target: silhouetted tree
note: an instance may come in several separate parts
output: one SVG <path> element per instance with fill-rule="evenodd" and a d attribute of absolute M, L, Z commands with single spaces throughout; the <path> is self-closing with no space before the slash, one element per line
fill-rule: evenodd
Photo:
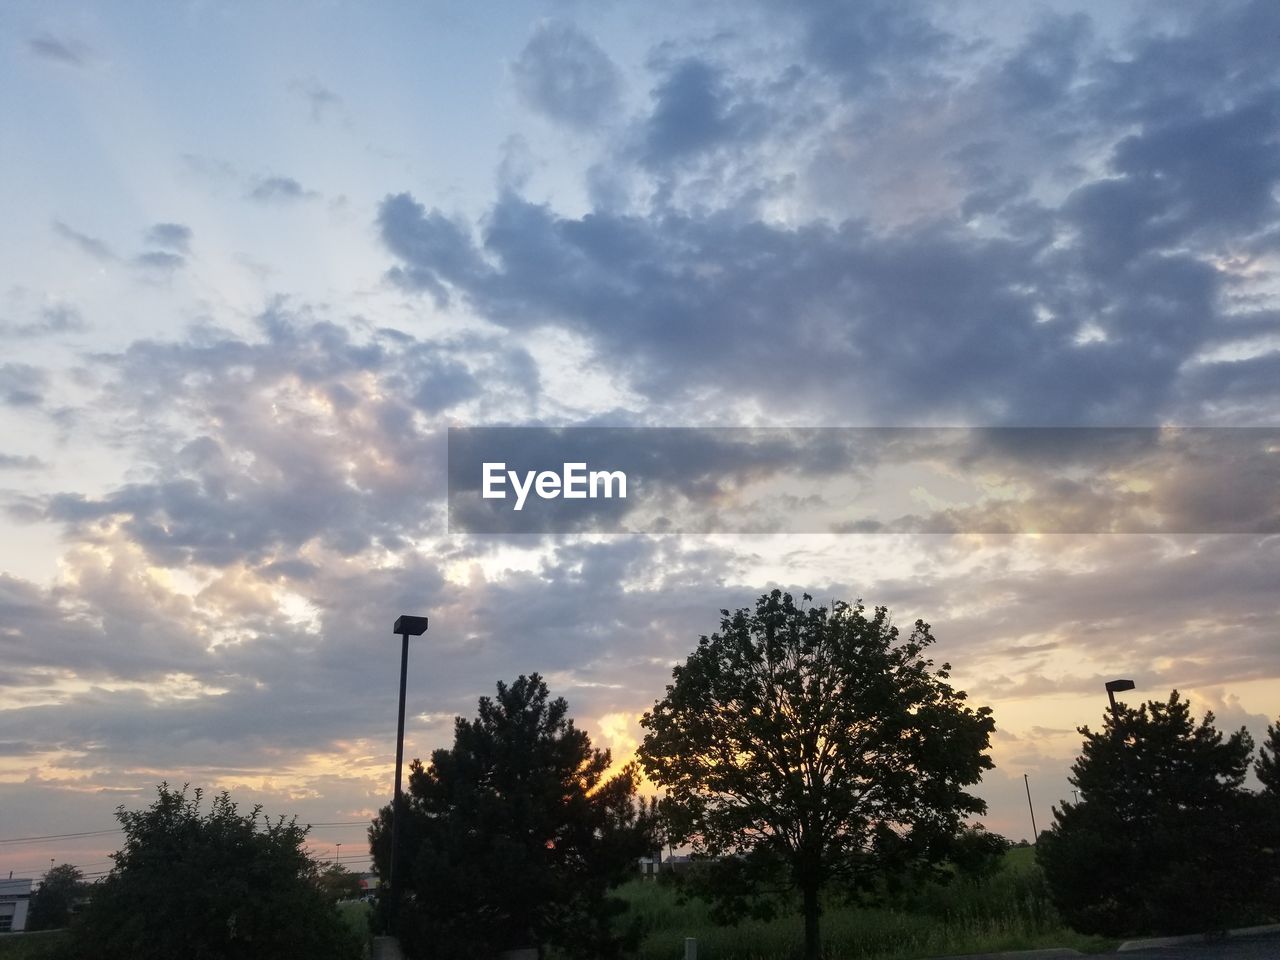
<path fill-rule="evenodd" d="M 1256 914 L 1260 863 L 1255 842 L 1256 797 L 1243 788 L 1253 744 L 1244 728 L 1226 737 L 1215 728 L 1212 711 L 1197 725 L 1186 701 L 1174 690 L 1167 703 L 1153 700 L 1138 708 L 1122 707 L 1106 714 L 1102 731 L 1078 728 L 1085 740 L 1069 780 L 1079 791 L 1079 801 L 1054 809 L 1055 822 L 1041 837 L 1036 852 L 1058 908 L 1068 922 L 1081 931 L 1114 936 L 1211 930 L 1249 919 Z"/>
<path fill-rule="evenodd" d="M 1269 725 L 1266 739 L 1260 748 L 1255 770 L 1264 788 L 1257 802 L 1258 838 L 1261 866 L 1265 879 L 1263 898 L 1272 918 L 1280 917 L 1280 723 Z"/>
<path fill-rule="evenodd" d="M 319 872 L 317 881 L 325 896 L 331 901 L 335 901 L 359 897 L 362 891 L 360 878 L 340 864 L 334 863 L 329 865 Z"/>
<path fill-rule="evenodd" d="M 497 687 L 497 698 L 480 697 L 477 719 L 456 718 L 453 747 L 435 751 L 426 767 L 416 760 L 411 764 L 401 858 L 396 865 L 408 895 L 400 908 L 397 929 L 407 953 L 417 957 L 486 957 L 510 948 L 553 945 L 571 956 L 604 958 L 616 955 L 622 946 L 611 925 L 623 905 L 607 895 L 610 888 L 635 875 L 637 858 L 654 847 L 653 810 L 635 801 L 639 773 L 633 764 L 609 778 L 610 752 L 593 748 L 587 734 L 573 726 L 564 698 L 551 699 L 543 679 L 534 674 Z M 387 877 L 391 833 L 388 805 L 370 827 L 371 846 L 379 875 Z"/>
<path fill-rule="evenodd" d="M 989 707 L 966 707 L 964 694 L 947 684 L 949 664 L 937 669 L 922 653 L 935 641 L 927 624 L 919 620 L 904 640 L 882 606 L 868 618 L 862 603 L 800 609 L 789 595 L 777 590 L 758 599 L 754 610 L 722 611 L 721 631 L 702 639 L 685 664 L 676 668 L 665 696 L 641 721 L 648 732 L 638 753 L 648 777 L 668 790 L 663 812 L 698 855 L 716 859 L 701 890 L 714 897 L 719 917 L 770 911 L 779 887 L 799 891 L 805 927 L 805 957 L 820 956 L 820 892 L 830 882 L 848 889 L 870 882 L 888 863 L 941 859 L 965 816 L 982 812 L 986 804 L 964 790 L 993 765 L 986 753 L 994 726 Z"/>
<path fill-rule="evenodd" d="M 78 901 L 85 896 L 86 887 L 82 871 L 70 864 L 61 864 L 50 869 L 31 899 L 26 928 L 32 931 L 60 928 L 66 926 Z"/>
<path fill-rule="evenodd" d="M 125 842 L 108 877 L 95 885 L 91 900 L 72 925 L 72 955 L 100 960 L 289 960 L 353 960 L 361 955 L 359 943 L 317 885 L 318 867 L 303 850 L 307 829 L 295 822 L 262 818 L 258 805 L 244 816 L 224 791 L 202 810 L 203 791 L 173 790 L 162 783 L 155 803 L 147 810 L 129 811 L 120 806 L 116 815 L 125 832 Z"/>
<path fill-rule="evenodd" d="M 961 876 L 975 880 L 988 878 L 1000 869 L 1004 862 L 1005 855 L 1012 845 L 1010 841 L 1002 835 L 987 831 L 982 824 L 963 827 L 952 840 L 948 858 Z"/>
<path fill-rule="evenodd" d="M 1255 770 L 1267 793 L 1280 800 L 1280 723 L 1268 725 L 1268 736 L 1260 748 Z"/>

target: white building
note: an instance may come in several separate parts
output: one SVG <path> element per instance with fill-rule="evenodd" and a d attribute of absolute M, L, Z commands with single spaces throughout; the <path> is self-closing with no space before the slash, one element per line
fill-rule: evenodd
<path fill-rule="evenodd" d="M 33 883 L 33 879 L 0 879 L 0 934 L 25 930 Z"/>

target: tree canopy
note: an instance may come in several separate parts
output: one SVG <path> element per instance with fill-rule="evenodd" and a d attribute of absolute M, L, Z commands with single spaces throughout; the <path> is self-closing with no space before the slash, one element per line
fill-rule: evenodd
<path fill-rule="evenodd" d="M 1057 905 L 1067 921 L 1081 931 L 1116 936 L 1153 933 L 1201 932 L 1249 921 L 1255 914 L 1261 861 L 1258 855 L 1257 797 L 1243 788 L 1254 744 L 1245 728 L 1225 736 L 1215 726 L 1212 711 L 1197 724 L 1186 701 L 1174 690 L 1167 702 L 1153 700 L 1136 708 L 1121 706 L 1106 715 L 1102 729 L 1078 728 L 1085 740 L 1069 780 L 1079 792 L 1079 801 L 1054 809 L 1054 823 L 1040 838 L 1037 855 Z"/>
<path fill-rule="evenodd" d="M 398 868 L 409 895 L 399 911 L 397 930 L 410 957 L 486 957 L 506 949 L 554 945 L 572 956 L 602 958 L 617 954 L 621 943 L 611 930 L 611 919 L 621 908 L 608 897 L 608 889 L 634 874 L 636 858 L 652 847 L 652 813 L 635 799 L 639 771 L 631 764 L 609 777 L 610 752 L 594 748 L 587 734 L 573 725 L 565 699 L 553 698 L 537 673 L 498 685 L 496 698 L 481 697 L 476 719 L 456 718 L 453 747 L 434 751 L 428 765 L 412 762 Z M 378 874 L 387 876 L 390 847 L 390 807 L 386 807 L 369 829 Z"/>
<path fill-rule="evenodd" d="M 174 790 L 162 783 L 152 806 L 136 812 L 120 807 L 116 815 L 126 833 L 124 847 L 112 857 L 116 863 L 110 874 L 95 886 L 91 900 L 72 926 L 73 954 L 107 960 L 169 960 L 174 957 L 201 960 L 351 960 L 360 956 L 360 945 L 317 884 L 318 867 L 302 849 L 308 829 L 292 821 L 266 819 L 257 805 L 245 815 L 224 791 L 205 807 L 203 791 Z"/>
<path fill-rule="evenodd" d="M 966 791 L 992 764 L 987 752 L 994 725 L 990 708 L 966 706 L 966 695 L 948 684 L 949 664 L 936 668 L 923 652 L 935 642 L 928 624 L 919 619 L 903 638 L 882 606 L 868 615 L 863 603 L 835 602 L 832 607 L 797 606 L 791 595 L 776 590 L 759 598 L 754 609 L 723 610 L 720 631 L 702 638 L 641 725 L 648 731 L 638 753 L 647 776 L 668 791 L 662 807 L 678 839 L 691 844 L 696 855 L 713 860 L 722 880 L 713 886 L 725 909 L 770 903 L 752 897 L 779 882 L 800 893 L 807 958 L 820 956 L 819 893 L 833 881 L 847 890 L 870 879 L 887 862 L 910 858 L 939 859 L 967 816 L 985 811 L 985 803 Z"/>
<path fill-rule="evenodd" d="M 60 928 L 67 925 L 79 900 L 85 896 L 87 886 L 82 872 L 72 864 L 61 864 L 50 869 L 31 898 L 30 908 L 25 929 L 32 931 Z"/>

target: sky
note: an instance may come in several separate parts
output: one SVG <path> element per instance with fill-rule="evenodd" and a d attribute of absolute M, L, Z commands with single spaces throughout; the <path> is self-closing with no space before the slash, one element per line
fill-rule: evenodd
<path fill-rule="evenodd" d="M 79 833 L 93 836 L 0 844 L 0 869 L 38 877 L 52 858 L 105 870 L 117 805 L 145 806 L 158 782 L 189 783 L 316 824 L 311 848 L 362 865 L 364 825 L 391 793 L 400 613 L 431 617 L 411 651 L 406 754 L 426 757 L 499 681 L 537 670 L 597 743 L 625 762 L 642 734 L 638 721 L 701 635 L 772 587 L 887 606 L 899 624 L 928 620 L 956 684 L 996 713 L 985 825 L 1015 838 L 1031 836 L 1024 774 L 1041 830 L 1064 797 L 1081 725 L 1101 722 L 1108 678 L 1134 678 L 1133 700 L 1181 691 L 1225 728 L 1260 732 L 1280 714 L 1280 508 L 1270 436 L 1241 464 L 1181 441 L 1116 467 L 1087 462 L 1050 482 L 1028 472 L 1045 451 L 947 461 L 941 473 L 1040 515 L 1068 499 L 1091 510 L 1083 524 L 909 523 L 785 532 L 463 534 L 447 525 L 447 432 L 450 427 L 1138 427 L 1176 438 L 1181 428 L 1280 428 L 1280 9 L 1272 2 L 1161 3 L 625 2 L 81 4 L 20 0 L 0 6 L 0 737 L 0 841 Z M 717 470 L 747 469 L 711 447 L 682 465 L 695 511 L 724 500 Z M 797 452 L 785 447 L 750 463 L 786 495 Z M 894 465 L 883 451 L 824 461 L 825 476 Z M 1104 518 L 1137 505 L 1185 521 L 1136 527 Z M 902 496 L 924 512 L 957 508 L 911 482 Z"/>

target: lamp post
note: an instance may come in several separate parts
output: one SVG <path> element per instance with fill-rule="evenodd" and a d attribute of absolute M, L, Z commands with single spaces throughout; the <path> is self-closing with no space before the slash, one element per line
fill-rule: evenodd
<path fill-rule="evenodd" d="M 1033 845 L 1037 843 L 1038 839 L 1038 833 L 1035 820 L 1034 813 L 1029 786 L 1029 775 L 1024 773 L 1024 784 L 1026 791 L 1033 830 L 1033 837 L 1032 841 Z"/>
<path fill-rule="evenodd" d="M 1118 709 L 1114 693 L 1132 690 L 1136 687 L 1134 681 L 1130 679 L 1116 679 L 1105 682 L 1105 688 L 1109 697 L 1110 707 L 1114 716 Z"/>
<path fill-rule="evenodd" d="M 428 619 L 422 616 L 402 615 L 395 620 L 393 631 L 402 637 L 395 776 L 394 793 L 392 811 L 392 829 L 389 874 L 389 882 L 391 890 L 391 907 L 394 915 L 399 903 L 400 886 L 396 868 L 397 863 L 402 800 L 402 770 L 408 648 L 409 636 L 421 636 L 428 628 Z"/>
<path fill-rule="evenodd" d="M 342 843 L 338 842 L 336 845 L 336 862 L 339 866 L 341 863 L 341 849 Z"/>

